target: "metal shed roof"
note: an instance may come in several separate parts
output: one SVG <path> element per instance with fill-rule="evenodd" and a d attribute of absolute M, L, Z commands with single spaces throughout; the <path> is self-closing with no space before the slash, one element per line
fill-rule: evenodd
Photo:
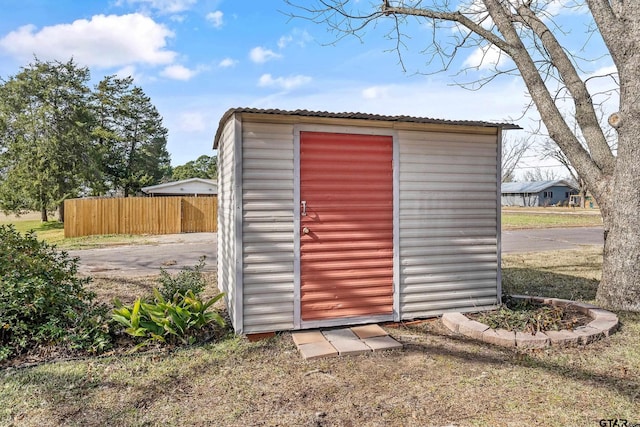
<path fill-rule="evenodd" d="M 538 193 L 547 189 L 554 186 L 566 186 L 571 188 L 576 189 L 576 187 L 568 182 L 564 180 L 550 180 L 548 181 L 522 182 L 514 182 L 502 183 L 501 188 L 501 193 Z"/>
<path fill-rule="evenodd" d="M 444 125 L 485 127 L 507 129 L 521 129 L 519 126 L 511 123 L 497 123 L 481 121 L 461 120 L 450 120 L 421 117 L 416 117 L 405 115 L 385 115 L 371 114 L 356 112 L 343 112 L 337 113 L 322 111 L 296 110 L 264 109 L 252 108 L 231 108 L 225 112 L 220 121 L 219 126 L 214 139 L 214 148 L 216 148 L 223 129 L 223 124 L 228 120 L 231 115 L 238 113 L 246 113 L 279 116 L 290 116 L 324 118 L 345 119 L 379 121 L 396 122 L 403 123 L 436 124 Z"/>

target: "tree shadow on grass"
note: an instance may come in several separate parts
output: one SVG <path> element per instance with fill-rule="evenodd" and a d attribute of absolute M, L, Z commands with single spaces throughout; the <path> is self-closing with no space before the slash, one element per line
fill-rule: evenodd
<path fill-rule="evenodd" d="M 37 229 L 37 231 L 42 231 L 57 230 L 64 229 L 64 223 L 57 221 L 47 221 L 49 222 L 45 222 L 41 223 Z"/>
<path fill-rule="evenodd" d="M 597 279 L 585 278 L 567 274 L 560 274 L 536 268 L 527 268 L 511 267 L 513 268 L 502 268 L 502 281 L 503 293 L 508 294 L 518 294 L 559 298 L 586 302 L 595 300 L 597 290 L 599 282 Z"/>
<path fill-rule="evenodd" d="M 416 342 L 404 343 L 404 351 L 424 353 L 454 359 L 462 363 L 481 363 L 499 368 L 509 364 L 515 367 L 531 368 L 548 372 L 565 378 L 569 381 L 579 382 L 592 387 L 602 387 L 625 396 L 631 401 L 636 401 L 640 396 L 640 384 L 637 380 L 636 376 L 630 373 L 622 375 L 612 367 L 605 372 L 597 369 L 600 362 L 607 365 L 606 354 L 601 361 L 597 360 L 598 356 L 609 345 L 620 346 L 637 341 L 633 336 L 627 336 L 621 340 L 619 335 L 603 339 L 618 341 L 613 343 L 604 341 L 593 343 L 587 346 L 583 346 L 560 349 L 555 349 L 559 355 L 580 354 L 579 358 L 584 356 L 586 352 L 592 352 L 591 356 L 595 358 L 593 362 L 593 368 L 577 366 L 566 362 L 565 357 L 557 357 L 543 353 L 532 353 L 512 348 L 499 347 L 447 331 L 441 324 L 440 327 L 433 326 L 419 327 L 407 326 L 409 330 L 419 330 L 427 336 L 433 338 L 430 343 Z M 640 313 L 620 313 L 622 324 L 617 334 L 625 334 L 625 324 L 640 323 Z M 629 334 L 634 335 L 634 331 Z"/>

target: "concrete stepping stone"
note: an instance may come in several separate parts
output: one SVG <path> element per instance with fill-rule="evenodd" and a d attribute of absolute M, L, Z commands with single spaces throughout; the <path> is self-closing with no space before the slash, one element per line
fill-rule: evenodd
<path fill-rule="evenodd" d="M 391 337 L 386 331 L 376 324 L 322 330 L 292 332 L 292 339 L 303 357 L 308 360 L 343 355 L 352 355 L 403 348 L 402 344 Z"/>
<path fill-rule="evenodd" d="M 402 344 L 391 337 L 387 335 L 385 336 L 378 336 L 364 339 L 363 342 L 375 352 L 380 351 L 404 348 Z"/>
<path fill-rule="evenodd" d="M 349 328 L 343 328 L 339 329 L 332 329 L 321 332 L 328 341 L 333 342 L 339 340 L 359 340 L 358 336 Z"/>
<path fill-rule="evenodd" d="M 335 357 L 339 355 L 338 351 L 336 349 L 332 344 L 325 340 L 321 341 L 313 342 L 297 345 L 300 352 L 304 359 L 309 360 L 321 358 L 331 357 Z"/>
<path fill-rule="evenodd" d="M 375 337 L 389 336 L 387 332 L 377 324 L 372 324 L 368 325 L 353 327 L 349 328 L 361 339 L 365 339 Z"/>
<path fill-rule="evenodd" d="M 292 333 L 292 338 L 295 344 L 298 345 L 311 343 L 325 341 L 324 335 L 319 331 L 307 331 L 303 332 L 296 332 Z"/>
<path fill-rule="evenodd" d="M 338 339 L 331 341 L 331 345 L 338 351 L 339 355 L 353 355 L 367 353 L 369 353 L 373 350 L 362 341 L 356 338 L 357 339 Z"/>

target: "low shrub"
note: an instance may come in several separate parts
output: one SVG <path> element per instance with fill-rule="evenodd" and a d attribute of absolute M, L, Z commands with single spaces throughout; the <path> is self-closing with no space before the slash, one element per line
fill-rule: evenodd
<path fill-rule="evenodd" d="M 198 265 L 191 267 L 186 267 L 181 269 L 177 274 L 172 276 L 165 270 L 161 268 L 160 276 L 158 280 L 160 285 L 159 290 L 162 297 L 166 300 L 173 300 L 178 295 L 185 296 L 188 291 L 192 292 L 198 297 L 207 285 L 201 270 L 205 267 L 204 256 L 199 259 Z"/>
<path fill-rule="evenodd" d="M 95 295 L 84 287 L 91 279 L 77 277 L 77 259 L 70 258 L 68 253 L 56 251 L 55 247 L 38 240 L 33 232 L 19 233 L 12 225 L 0 225 L 0 361 L 28 351 L 40 346 L 62 345 L 70 349 L 100 352 L 111 346 L 111 338 L 108 325 L 109 320 L 107 307 L 94 303 Z"/>
<path fill-rule="evenodd" d="M 226 324 L 221 315 L 215 310 L 209 311 L 212 305 L 223 297 L 222 293 L 209 300 L 204 302 L 189 289 L 185 294 L 175 293 L 173 300 L 165 300 L 158 290 L 154 290 L 155 296 L 153 302 L 143 302 L 141 298 L 137 299 L 132 306 L 125 306 L 120 302 L 116 300 L 112 318 L 125 328 L 126 334 L 145 339 L 139 346 L 146 345 L 153 341 L 174 343 L 178 341 L 184 344 L 192 344 L 197 341 L 196 334 L 205 326 L 213 322 L 222 327 Z"/>

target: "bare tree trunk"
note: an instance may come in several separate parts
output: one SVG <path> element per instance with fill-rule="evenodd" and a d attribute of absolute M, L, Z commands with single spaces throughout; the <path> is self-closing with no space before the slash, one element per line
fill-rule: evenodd
<path fill-rule="evenodd" d="M 597 295 L 598 303 L 615 309 L 635 311 L 640 311 L 640 160 L 640 145 L 637 140 L 640 133 L 640 106 L 637 101 L 640 96 L 640 81 L 626 77 L 640 69 L 640 54 L 635 52 L 629 54 L 636 57 L 626 62 L 624 67 L 620 69 L 621 81 L 621 109 L 619 113 L 621 120 L 618 130 L 618 151 L 617 162 L 610 193 L 598 195 L 605 200 L 604 204 L 597 200 L 602 210 L 605 232 L 605 241 L 602 278 Z"/>
<path fill-rule="evenodd" d="M 65 214 L 64 207 L 64 199 L 58 206 L 58 218 L 59 222 L 64 222 L 64 212 Z"/>
<path fill-rule="evenodd" d="M 48 216 L 47 209 L 46 198 L 45 198 L 42 190 L 40 190 L 40 207 L 41 221 L 44 222 L 48 222 Z"/>

